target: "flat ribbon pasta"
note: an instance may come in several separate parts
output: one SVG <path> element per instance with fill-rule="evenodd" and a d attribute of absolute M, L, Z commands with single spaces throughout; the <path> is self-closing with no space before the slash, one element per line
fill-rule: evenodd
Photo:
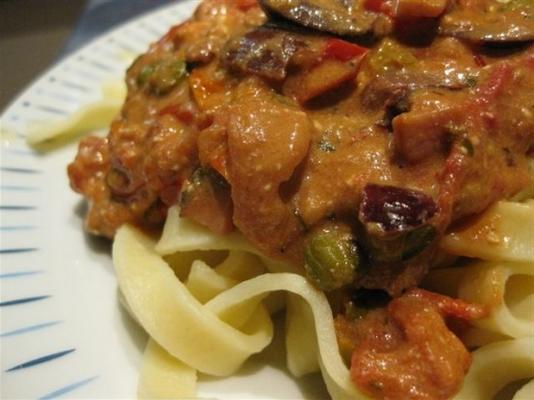
<path fill-rule="evenodd" d="M 300 321 L 296 326 L 308 325 L 313 328 L 308 330 L 316 336 L 316 343 L 308 341 L 308 348 L 316 346 L 314 350 L 319 360 L 301 362 L 300 371 L 309 372 L 316 370 L 318 362 L 329 392 L 334 399 L 367 399 L 355 387 L 350 378 L 350 374 L 339 353 L 330 306 L 324 294 L 315 288 L 302 276 L 290 273 L 267 273 L 242 282 L 220 293 L 202 305 L 176 277 L 171 269 L 154 250 L 154 242 L 134 228 L 125 225 L 117 233 L 113 249 L 113 256 L 120 288 L 136 318 L 158 344 L 168 352 L 196 370 L 213 375 L 228 375 L 234 372 L 247 357 L 263 349 L 272 340 L 272 323 L 261 302 L 272 291 L 287 291 L 305 301 L 311 320 Z"/>
<path fill-rule="evenodd" d="M 161 237 L 156 246 L 156 252 L 164 256 L 174 254 L 178 252 L 185 252 L 203 250 L 236 250 L 249 253 L 260 257 L 263 263 L 270 272 L 286 272 L 299 273 L 300 271 L 295 267 L 288 264 L 270 259 L 266 257 L 244 238 L 242 234 L 236 231 L 225 235 L 216 235 L 207 228 L 193 221 L 180 217 L 180 210 L 179 206 L 174 206 L 169 209 Z"/>
<path fill-rule="evenodd" d="M 287 367 L 294 376 L 299 377 L 320 370 L 317 339 L 315 332 L 313 315 L 309 305 L 303 299 L 295 295 L 287 294 L 286 337 L 286 359 Z"/>
<path fill-rule="evenodd" d="M 144 354 L 138 389 L 138 397 L 141 399 L 148 399 L 195 398 L 196 392 L 196 387 L 197 371 L 173 357 L 162 348 L 153 340 L 149 338 Z"/>
<path fill-rule="evenodd" d="M 442 249 L 451 254 L 487 260 L 496 260 L 526 262 L 534 263 L 534 200 L 529 200 L 524 203 L 501 201 L 495 204 L 467 228 L 454 231 L 445 236 L 440 243 Z"/>
<path fill-rule="evenodd" d="M 195 223 L 179 218 L 179 210 L 175 207 L 170 210 L 163 236 L 158 244 L 134 228 L 127 226 L 121 228 L 116 235 L 113 253 L 119 284 L 132 313 L 164 351 L 158 353 L 158 347 L 147 348 L 145 372 L 162 369 L 170 374 L 182 370 L 191 381 L 191 370 L 219 376 L 231 375 L 251 355 L 264 349 L 272 339 L 272 321 L 262 301 L 273 292 L 288 291 L 286 322 L 287 363 L 291 374 L 299 376 L 320 370 L 332 399 L 368 399 L 355 386 L 339 352 L 330 305 L 324 295 L 300 275 L 286 272 L 265 273 L 265 266 L 269 270 L 284 270 L 284 266 L 269 268 L 269 260 L 250 252 L 251 247 L 242 236 L 236 233 L 222 239 Z M 469 266 L 431 271 L 426 283 L 440 288 L 449 295 L 485 305 L 491 310 L 490 316 L 474 322 L 473 339 L 492 343 L 474 352 L 474 361 L 461 391 L 455 398 L 479 400 L 486 399 L 512 380 L 532 377 L 532 349 L 534 318 L 519 317 L 515 311 L 528 309 L 531 298 L 519 296 L 512 305 L 504 299 L 508 281 L 515 276 L 534 276 L 534 265 L 529 262 L 479 262 Z M 180 261 L 179 275 L 185 283 L 178 279 L 161 254 L 179 259 L 193 250 L 201 257 L 189 266 Z M 488 387 L 480 377 L 497 370 L 494 363 L 510 364 L 508 372 L 494 379 Z M 219 259 L 220 255 L 212 250 L 230 250 L 227 258 L 216 266 L 210 266 L 200 259 Z M 167 352 L 180 360 L 175 370 L 164 362 Z M 494 342 L 503 338 L 516 337 L 520 339 Z M 521 284 L 531 282 L 523 279 Z"/>
<path fill-rule="evenodd" d="M 161 237 L 155 248 L 156 252 L 162 255 L 168 255 L 178 252 L 182 252 L 204 250 L 239 250 L 253 253 L 257 252 L 251 244 L 239 233 L 235 232 L 222 236 L 215 235 L 208 229 L 192 221 L 179 217 L 180 211 L 179 206 L 174 206 L 169 209 Z"/>
<path fill-rule="evenodd" d="M 83 133 L 101 129 L 108 127 L 120 110 L 126 96 L 126 85 L 121 81 L 113 81 L 104 84 L 102 87 L 102 99 L 85 105 L 80 108 L 67 118 L 53 122 L 35 124 L 29 127 L 26 141 L 29 146 L 39 147 L 45 145 L 53 140 L 64 139 L 68 139 Z"/>
<path fill-rule="evenodd" d="M 492 399 L 495 394 L 501 389 L 509 383 L 523 379 L 534 377 L 534 337 L 527 337 L 488 344 L 473 352 L 473 362 L 465 379 L 461 391 L 453 398 L 456 400 L 481 400 Z"/>
<path fill-rule="evenodd" d="M 250 355 L 260 351 L 270 343 L 273 332 L 272 322 L 263 306 L 258 306 L 248 321 L 239 330 L 224 322 L 214 313 L 207 312 L 204 307 L 175 276 L 172 270 L 154 250 L 154 242 L 137 230 L 126 225 L 119 229 L 116 235 L 113 247 L 113 259 L 119 285 L 132 312 L 144 328 L 156 342 L 172 355 L 199 371 L 216 376 L 226 376 L 235 372 Z"/>
<path fill-rule="evenodd" d="M 314 287 L 304 278 L 299 275 L 288 273 L 272 273 L 262 275 L 250 280 L 245 281 L 222 293 L 206 304 L 211 311 L 219 314 L 224 310 L 232 309 L 248 299 L 257 298 L 269 292 L 283 290 L 299 296 L 307 302 L 310 307 L 314 322 L 318 345 L 319 361 L 328 390 L 332 397 L 336 399 L 363 399 L 368 398 L 357 391 L 350 378 L 350 374 L 341 357 L 337 343 L 330 306 L 324 294 Z"/>
<path fill-rule="evenodd" d="M 534 379 L 532 380 L 531 380 L 526 384 L 522 386 L 520 390 L 517 391 L 512 400 L 530 400 L 534 399 Z"/>
<path fill-rule="evenodd" d="M 472 265 L 459 268 L 449 268 L 431 271 L 425 281 L 425 285 L 431 289 L 441 292 L 453 297 L 457 297 L 469 302 L 476 303 L 486 306 L 490 313 L 488 317 L 472 321 L 473 326 L 498 334 L 516 338 L 533 335 L 534 331 L 534 264 L 530 263 L 501 262 L 477 262 Z M 485 338 L 479 337 L 483 343 Z M 473 339 L 467 341 L 473 344 Z"/>

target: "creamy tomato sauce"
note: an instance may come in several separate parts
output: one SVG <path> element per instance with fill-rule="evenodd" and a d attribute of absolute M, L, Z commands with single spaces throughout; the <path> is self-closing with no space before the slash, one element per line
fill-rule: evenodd
<path fill-rule="evenodd" d="M 534 149 L 534 9 L 530 1 L 511 0 L 505 4 L 494 0 L 373 0 L 341 2 L 322 0 L 205 0 L 188 21 L 176 26 L 133 63 L 126 76 L 129 95 L 107 138 L 90 137 L 81 141 L 78 154 L 68 169 L 72 188 L 86 197 L 90 204 L 85 225 L 90 232 L 112 238 L 120 225 L 131 222 L 146 229 L 160 229 L 169 207 L 179 203 L 183 217 L 190 218 L 222 235 L 237 229 L 267 256 L 299 266 L 312 282 L 331 297 L 345 299 L 341 307 L 334 306 L 340 343 L 350 344 L 354 383 L 377 398 L 448 398 L 456 392 L 469 365 L 470 355 L 445 323 L 450 315 L 468 320 L 482 316 L 476 308 L 413 291 L 437 257 L 436 244 L 449 227 L 479 213 L 498 200 L 511 197 L 529 182 L 528 160 Z M 353 318 L 347 309 L 359 292 L 378 292 L 392 301 L 362 318 Z M 362 329 L 374 333 L 361 336 Z"/>

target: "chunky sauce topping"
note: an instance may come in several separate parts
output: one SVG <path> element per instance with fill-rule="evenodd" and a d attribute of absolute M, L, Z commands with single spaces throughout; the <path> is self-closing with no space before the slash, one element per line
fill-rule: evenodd
<path fill-rule="evenodd" d="M 342 317 L 337 317 L 336 326 L 340 342 L 353 349 L 351 360 L 351 375 L 354 382 L 367 393 L 377 398 L 392 400 L 413 399 L 448 399 L 458 391 L 471 362 L 471 356 L 460 340 L 449 329 L 446 324 L 446 318 L 454 318 L 468 321 L 485 315 L 485 309 L 464 302 L 418 289 L 414 289 L 402 296 L 391 301 L 386 308 L 371 311 L 363 320 L 352 322 Z"/>

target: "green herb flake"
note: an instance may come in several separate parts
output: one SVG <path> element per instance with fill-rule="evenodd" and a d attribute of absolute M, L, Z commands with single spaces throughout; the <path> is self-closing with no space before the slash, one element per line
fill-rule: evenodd
<path fill-rule="evenodd" d="M 143 67 L 139 73 L 136 78 L 136 82 L 139 88 L 145 85 L 152 74 L 154 73 L 155 69 L 155 65 L 151 64 Z"/>
<path fill-rule="evenodd" d="M 474 147 L 472 142 L 468 138 L 464 138 L 461 142 L 461 144 L 460 145 L 463 153 L 471 157 L 474 155 Z"/>
<path fill-rule="evenodd" d="M 471 75 L 467 75 L 464 81 L 467 87 L 472 88 L 476 87 L 477 83 L 477 79 L 475 76 Z"/>
<path fill-rule="evenodd" d="M 319 149 L 325 152 L 330 153 L 335 151 L 336 149 L 334 145 L 329 141 L 325 138 L 322 138 L 318 143 L 318 145 Z"/>
<path fill-rule="evenodd" d="M 452 123 L 448 123 L 445 127 L 446 132 L 453 136 L 455 138 L 466 134 L 467 132 L 465 126 Z"/>
<path fill-rule="evenodd" d="M 307 232 L 309 228 L 301 215 L 298 210 L 295 209 L 293 212 L 299 224 L 301 231 L 306 232 Z"/>

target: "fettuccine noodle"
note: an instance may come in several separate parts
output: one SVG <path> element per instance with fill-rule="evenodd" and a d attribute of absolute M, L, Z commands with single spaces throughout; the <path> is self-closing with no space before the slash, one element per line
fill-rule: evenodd
<path fill-rule="evenodd" d="M 193 396 L 197 371 L 218 376 L 228 376 L 235 372 L 249 356 L 263 350 L 272 339 L 274 325 L 262 301 L 272 292 L 283 291 L 288 293 L 286 305 L 286 344 L 288 369 L 296 378 L 320 370 L 332 399 L 366 399 L 350 380 L 349 370 L 341 358 L 334 330 L 332 311 L 325 296 L 300 275 L 289 272 L 268 272 L 268 268 L 253 251 L 251 247 L 238 232 L 222 239 L 195 223 L 179 217 L 179 209 L 171 208 L 161 239 L 157 243 L 133 227 L 125 226 L 120 229 L 115 240 L 113 254 L 119 285 L 134 316 L 151 336 L 145 355 L 138 395 L 143 398 L 183 398 Z M 519 293 L 511 303 L 506 294 L 506 283 L 515 276 L 534 276 L 534 259 L 530 256 L 528 240 L 520 253 L 515 246 L 500 250 L 500 259 L 517 259 L 517 254 L 522 254 L 522 262 L 506 261 L 479 262 L 467 267 L 436 270 L 430 274 L 426 284 L 433 289 L 488 306 L 492 309 L 489 317 L 473 322 L 478 332 L 487 332 L 500 340 L 481 347 L 473 353 L 473 364 L 456 399 L 488 399 L 511 381 L 534 377 L 533 339 L 534 317 L 531 311 L 534 288 L 528 286 L 532 280 L 515 283 L 514 291 Z M 517 224 L 517 208 L 526 209 L 523 218 L 532 215 L 533 202 L 522 204 L 501 203 L 496 206 L 507 223 L 498 226 L 497 235 L 509 234 L 510 229 L 521 230 L 521 224 Z M 229 250 L 229 255 L 222 263 L 210 266 L 199 258 L 214 257 L 214 250 Z M 200 257 L 175 275 L 177 261 L 182 254 L 187 258 L 192 250 Z M 487 247 L 481 246 L 471 251 L 487 254 Z M 484 218 L 493 219 L 494 213 L 491 209 Z M 174 269 L 164 261 L 163 255 L 174 265 Z M 176 364 L 172 363 L 169 354 L 175 357 Z M 499 372 L 504 364 L 507 373 Z M 181 274 L 183 283 L 176 276 Z"/>

